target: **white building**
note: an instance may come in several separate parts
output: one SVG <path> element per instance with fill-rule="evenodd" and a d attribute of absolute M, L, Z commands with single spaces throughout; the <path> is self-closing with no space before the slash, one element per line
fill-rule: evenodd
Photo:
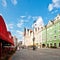
<path fill-rule="evenodd" d="M 24 45 L 28 46 L 32 46 L 33 44 L 33 35 L 35 39 L 34 41 L 34 45 L 38 46 L 36 47 L 41 47 L 42 41 L 42 35 L 41 28 L 34 28 L 33 32 L 31 29 L 25 29 L 24 34 Z M 33 34 L 34 32 L 34 36 Z"/>
<path fill-rule="evenodd" d="M 24 34 L 24 45 L 29 46 L 33 44 L 33 40 L 32 42 L 33 37 L 33 35 L 32 37 L 33 33 L 32 30 L 28 29 L 25 29 Z"/>

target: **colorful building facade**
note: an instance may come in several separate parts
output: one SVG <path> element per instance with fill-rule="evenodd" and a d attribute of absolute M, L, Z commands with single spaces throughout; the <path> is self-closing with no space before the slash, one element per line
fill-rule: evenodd
<path fill-rule="evenodd" d="M 34 31 L 33 29 L 31 33 L 29 29 L 26 29 L 24 37 L 25 43 L 25 45 L 30 46 L 28 45 L 33 45 L 33 31 L 34 33 L 35 40 L 34 43 L 36 46 L 41 48 L 42 47 L 60 47 L 60 15 L 58 14 L 54 19 L 49 21 L 47 25 L 34 28 Z"/>
<path fill-rule="evenodd" d="M 43 43 L 41 44 L 43 44 L 47 47 L 60 47 L 60 15 L 56 15 L 58 16 L 52 21 L 49 21 L 45 28 L 43 29 L 42 29 L 41 33 L 42 31 L 42 37 L 43 35 L 42 39 Z"/>

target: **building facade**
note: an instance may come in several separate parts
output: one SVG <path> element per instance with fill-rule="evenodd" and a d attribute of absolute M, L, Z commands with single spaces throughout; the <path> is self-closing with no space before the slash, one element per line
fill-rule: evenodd
<path fill-rule="evenodd" d="M 33 31 L 29 29 L 25 28 L 24 29 L 24 44 L 25 46 L 29 46 L 33 45 L 33 40 L 32 42 L 33 36 Z"/>
<path fill-rule="evenodd" d="M 42 47 L 42 33 L 40 29 L 42 28 L 37 27 L 35 28 L 33 29 L 35 30 L 27 29 L 25 27 L 24 32 L 24 45 L 27 46 L 33 46 L 33 37 L 34 39 L 34 45 L 38 47 Z"/>
<path fill-rule="evenodd" d="M 60 47 L 60 15 L 56 15 L 58 16 L 52 21 L 49 21 L 45 28 L 46 29 L 42 29 L 42 37 L 43 35 L 42 39 L 43 43 L 46 47 Z"/>
<path fill-rule="evenodd" d="M 18 40 L 16 36 L 13 36 L 14 44 L 15 48 L 18 44 Z"/>
<path fill-rule="evenodd" d="M 60 15 L 58 14 L 54 19 L 49 21 L 47 25 L 38 27 L 35 27 L 33 31 L 32 29 L 32 33 L 31 30 L 27 29 L 26 29 L 24 37 L 25 43 L 26 46 L 33 45 L 33 35 L 34 35 L 35 41 L 34 42 L 36 46 L 41 48 L 42 47 L 60 47 Z M 34 31 L 34 34 L 33 33 Z"/>

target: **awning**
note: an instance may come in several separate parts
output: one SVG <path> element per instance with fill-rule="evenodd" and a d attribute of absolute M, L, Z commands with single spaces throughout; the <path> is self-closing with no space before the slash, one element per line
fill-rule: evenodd
<path fill-rule="evenodd" d="M 6 34 L 7 36 L 7 29 L 4 21 L 1 15 L 0 17 L 0 39 L 3 40 L 7 41 Z"/>
<path fill-rule="evenodd" d="M 7 43 L 7 39 L 5 35 L 0 32 L 0 39 L 6 41 Z"/>
<path fill-rule="evenodd" d="M 4 35 L 5 34 L 0 33 L 0 39 L 7 42 L 8 43 L 12 45 L 14 45 L 14 42 L 12 36 L 11 38 Z"/>
<path fill-rule="evenodd" d="M 0 39 L 9 43 L 13 45 L 14 45 L 13 39 L 8 37 L 10 36 L 9 35 L 7 30 L 6 25 L 3 18 L 2 17 L 1 15 L 0 17 Z"/>

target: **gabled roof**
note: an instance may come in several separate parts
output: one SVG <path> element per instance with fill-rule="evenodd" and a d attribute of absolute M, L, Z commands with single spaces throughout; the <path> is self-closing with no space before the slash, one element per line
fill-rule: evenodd
<path fill-rule="evenodd" d="M 54 25 L 54 21 L 50 20 L 49 21 L 47 25 L 47 27 L 52 25 L 53 23 Z"/>
<path fill-rule="evenodd" d="M 30 30 L 30 34 L 31 33 L 34 31 Z"/>

